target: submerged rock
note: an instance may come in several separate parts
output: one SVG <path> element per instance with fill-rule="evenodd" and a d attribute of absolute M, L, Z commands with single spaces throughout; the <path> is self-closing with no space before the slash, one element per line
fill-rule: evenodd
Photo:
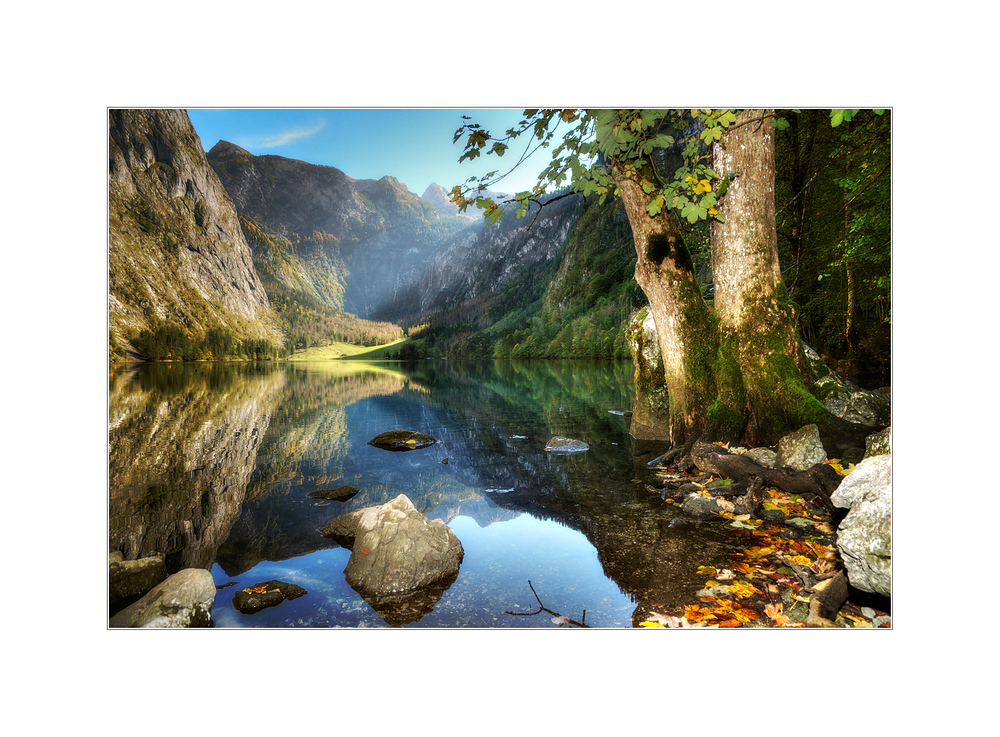
<path fill-rule="evenodd" d="M 109 624 L 113 628 L 179 628 L 212 626 L 211 609 L 216 593 L 214 581 L 208 570 L 191 568 L 179 571 L 155 586 L 143 597 L 111 618 Z"/>
<path fill-rule="evenodd" d="M 589 445 L 581 441 L 554 435 L 547 443 L 543 450 L 557 452 L 579 452 L 589 450 Z"/>
<path fill-rule="evenodd" d="M 275 606 L 287 599 L 291 600 L 305 595 L 307 591 L 297 585 L 276 580 L 256 584 L 235 593 L 232 606 L 242 613 L 247 614 L 252 614 L 265 608 Z"/>
<path fill-rule="evenodd" d="M 317 490 L 307 493 L 308 497 L 316 498 L 334 501 L 344 502 L 354 497 L 360 491 L 356 488 L 348 485 L 343 485 L 334 489 L 329 489 Z"/>
<path fill-rule="evenodd" d="M 406 451 L 428 447 L 436 443 L 437 439 L 429 435 L 412 431 L 390 431 L 381 434 L 370 440 L 369 444 L 382 449 L 392 451 Z"/>

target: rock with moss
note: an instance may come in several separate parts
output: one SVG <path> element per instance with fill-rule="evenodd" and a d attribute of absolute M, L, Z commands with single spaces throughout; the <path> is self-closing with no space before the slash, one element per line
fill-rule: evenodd
<path fill-rule="evenodd" d="M 865 458 L 891 453 L 891 426 L 879 432 L 867 437 L 865 441 L 866 445 L 865 454 Z"/>

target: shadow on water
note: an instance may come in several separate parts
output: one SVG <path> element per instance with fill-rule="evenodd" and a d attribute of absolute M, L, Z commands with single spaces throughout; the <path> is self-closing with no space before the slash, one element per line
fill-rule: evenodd
<path fill-rule="evenodd" d="M 633 627 L 650 612 L 678 613 L 705 581 L 697 566 L 723 564 L 734 545 L 724 526 L 687 519 L 644 488 L 650 476 L 645 464 L 660 448 L 632 441 L 625 416 L 634 399 L 630 362 L 534 361 L 371 363 L 339 361 L 294 364 L 152 364 L 112 376 L 110 383 L 109 547 L 130 559 L 154 552 L 166 553 L 171 570 L 195 566 L 211 570 L 218 585 L 249 586 L 275 578 L 303 586 L 310 594 L 249 616 L 232 607 L 233 587 L 219 589 L 212 612 L 217 627 L 553 627 L 567 625 L 548 610 L 595 627 Z M 467 551 L 457 579 L 405 602 L 365 601 L 345 583 L 343 571 L 350 553 L 318 533 L 318 528 L 345 512 L 384 503 L 405 493 L 419 511 L 450 525 Z M 367 444 L 373 437 L 389 430 L 413 430 L 433 435 L 439 442 L 420 450 L 395 454 Z M 308 497 L 311 491 L 350 484 L 360 492 L 345 503 Z M 556 434 L 588 443 L 587 452 L 553 453 L 542 449 Z"/>

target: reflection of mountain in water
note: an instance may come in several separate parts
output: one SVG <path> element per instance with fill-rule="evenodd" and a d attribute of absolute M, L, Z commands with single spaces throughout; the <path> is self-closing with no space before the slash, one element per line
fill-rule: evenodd
<path fill-rule="evenodd" d="M 201 366 L 197 372 L 187 367 L 157 364 L 114 378 L 109 393 L 109 550 L 121 550 L 127 561 L 155 551 L 169 554 L 172 568 L 212 566 L 216 551 L 239 514 L 260 443 L 269 424 L 272 409 L 283 384 L 282 372 L 237 375 L 227 367 Z"/>
<path fill-rule="evenodd" d="M 308 492 L 346 484 L 344 467 L 350 450 L 360 440 L 348 429 L 346 409 L 362 400 L 392 395 L 405 389 L 420 395 L 424 390 L 401 373 L 382 366 L 345 362 L 325 362 L 302 366 L 292 364 L 286 369 L 287 381 L 267 434 L 261 444 L 256 470 L 251 478 L 242 516 L 219 551 L 217 561 L 228 576 L 236 576 L 264 560 L 284 560 L 336 545 L 316 532 L 333 515 L 351 511 L 357 504 L 326 503 L 307 497 Z"/>
<path fill-rule="evenodd" d="M 479 527 L 484 528 L 496 522 L 502 522 L 517 518 L 521 512 L 504 509 L 485 497 L 478 497 L 464 500 L 450 499 L 444 501 L 434 510 L 426 515 L 429 519 L 442 519 L 447 525 L 456 517 L 465 516 L 474 520 Z"/>

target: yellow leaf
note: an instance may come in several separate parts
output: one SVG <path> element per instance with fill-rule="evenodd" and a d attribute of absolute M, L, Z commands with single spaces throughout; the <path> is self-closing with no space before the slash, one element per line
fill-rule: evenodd
<path fill-rule="evenodd" d="M 729 587 L 731 592 L 740 598 L 749 598 L 755 593 L 760 593 L 753 585 L 743 581 L 737 581 Z"/>
<path fill-rule="evenodd" d="M 644 621 L 640 623 L 640 627 L 651 628 L 666 628 L 664 624 L 658 622 L 650 621 Z"/>

